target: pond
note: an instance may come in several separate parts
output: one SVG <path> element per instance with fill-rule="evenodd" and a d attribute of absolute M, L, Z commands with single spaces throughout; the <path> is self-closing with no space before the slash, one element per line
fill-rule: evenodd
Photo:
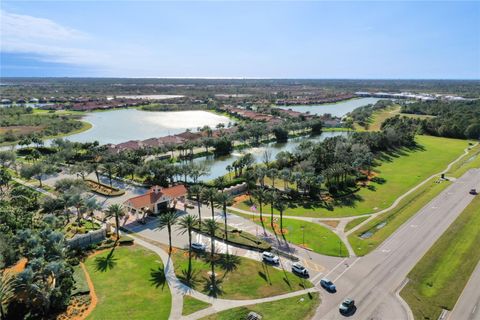
<path fill-rule="evenodd" d="M 382 99 L 368 97 L 364 98 L 352 99 L 336 103 L 316 105 L 304 106 L 285 106 L 279 107 L 286 110 L 291 109 L 295 111 L 302 112 L 310 112 L 310 114 L 315 114 L 320 115 L 328 113 L 334 116 L 341 117 L 345 116 L 348 113 L 359 107 L 364 106 L 369 104 L 373 104 Z"/>
<path fill-rule="evenodd" d="M 327 138 L 342 135 L 347 135 L 347 132 L 325 132 L 320 135 L 312 137 L 304 137 L 291 139 L 285 143 L 277 143 L 273 142 L 257 147 L 249 148 L 241 150 L 235 150 L 231 155 L 219 157 L 210 156 L 197 158 L 190 161 L 200 164 L 204 164 L 210 171 L 209 174 L 200 178 L 202 181 L 208 181 L 224 175 L 229 172 L 225 168 L 246 153 L 251 153 L 254 157 L 256 162 L 262 162 L 265 151 L 269 150 L 271 154 L 271 159 L 274 160 L 276 155 L 282 151 L 293 151 L 301 142 L 306 140 L 315 141 L 321 141 Z"/>
<path fill-rule="evenodd" d="M 132 140 L 143 140 L 155 137 L 160 137 L 183 132 L 187 129 L 191 129 L 195 131 L 198 127 L 202 127 L 206 125 L 214 128 L 217 124 L 222 123 L 226 126 L 233 121 L 227 117 L 204 111 L 173 111 L 157 112 L 145 111 L 134 109 L 124 109 L 120 110 L 88 113 L 83 119 L 93 125 L 92 128 L 84 132 L 66 137 L 68 140 L 76 142 L 88 142 L 97 140 L 101 144 L 111 143 L 116 144 Z"/>

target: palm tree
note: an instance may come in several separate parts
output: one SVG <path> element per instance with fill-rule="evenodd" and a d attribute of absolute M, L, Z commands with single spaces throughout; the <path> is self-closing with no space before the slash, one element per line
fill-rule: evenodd
<path fill-rule="evenodd" d="M 9 303 L 14 296 L 15 289 L 17 288 L 17 282 L 15 277 L 11 273 L 3 272 L 0 275 L 0 320 L 6 320 L 6 309 Z"/>
<path fill-rule="evenodd" d="M 280 215 L 280 231 L 283 237 L 283 213 L 286 208 L 286 204 L 283 199 L 282 196 L 278 196 L 276 197 L 275 208 L 279 211 Z"/>
<path fill-rule="evenodd" d="M 226 184 L 226 178 L 223 176 L 218 176 L 214 181 L 214 185 L 218 188 L 223 192 L 224 187 Z"/>
<path fill-rule="evenodd" d="M 210 203 L 211 211 L 212 215 L 212 219 L 214 219 L 214 210 L 215 198 L 218 193 L 218 191 L 214 188 L 205 188 L 202 194 L 202 197 Z"/>
<path fill-rule="evenodd" d="M 228 170 L 229 179 L 232 180 L 231 173 L 233 169 L 234 168 L 230 165 L 227 165 L 226 168 L 227 172 Z"/>
<path fill-rule="evenodd" d="M 287 191 L 288 187 L 288 183 L 290 179 L 291 174 L 289 169 L 287 168 L 285 168 L 280 171 L 280 178 L 283 180 L 284 184 L 284 191 Z"/>
<path fill-rule="evenodd" d="M 171 229 L 172 227 L 176 222 L 179 216 L 175 208 L 171 208 L 168 212 L 165 213 L 160 216 L 159 221 L 158 228 L 161 230 L 165 228 L 167 228 L 169 239 L 169 252 L 170 254 L 172 250 Z"/>
<path fill-rule="evenodd" d="M 218 193 L 215 199 L 216 202 L 218 206 L 222 208 L 223 213 L 224 217 L 224 228 L 225 240 L 227 253 L 228 255 L 228 234 L 227 213 L 227 205 L 229 205 L 233 202 L 233 198 L 230 194 L 226 193 Z"/>
<path fill-rule="evenodd" d="M 218 228 L 218 226 L 214 219 L 209 219 L 204 222 L 205 228 L 209 234 L 211 238 L 210 262 L 211 264 L 211 281 L 213 288 L 212 292 L 215 293 L 215 262 L 214 258 L 215 248 L 215 244 L 214 240 L 215 238 L 215 234 Z"/>
<path fill-rule="evenodd" d="M 267 175 L 272 181 L 272 188 L 275 188 L 275 179 L 278 177 L 279 173 L 277 169 L 275 168 L 271 168 L 267 171 Z"/>
<path fill-rule="evenodd" d="M 190 278 L 191 274 L 191 261 L 192 247 L 191 249 L 192 241 L 192 231 L 195 226 L 198 226 L 199 220 L 198 222 L 198 218 L 193 215 L 187 215 L 183 217 L 182 217 L 179 222 L 179 227 L 181 230 L 181 234 L 188 233 L 189 245 L 189 257 L 188 274 L 188 278 Z"/>
<path fill-rule="evenodd" d="M 112 178 L 114 173 L 115 167 L 116 166 L 112 163 L 108 162 L 103 165 L 103 169 L 107 172 L 107 177 L 108 175 L 110 187 L 112 187 Z"/>
<path fill-rule="evenodd" d="M 119 222 L 119 218 L 125 216 L 125 211 L 122 205 L 118 204 L 113 204 L 109 206 L 106 212 L 108 218 L 109 217 L 115 216 L 116 230 L 116 236 L 118 240 L 119 238 L 119 228 L 120 224 Z"/>
<path fill-rule="evenodd" d="M 268 192 L 267 195 L 266 201 L 270 203 L 271 222 L 272 231 L 274 229 L 273 226 L 273 217 L 275 204 L 278 197 L 277 192 L 273 190 Z"/>
<path fill-rule="evenodd" d="M 202 222 L 201 218 L 201 200 L 204 189 L 201 185 L 194 185 L 189 188 L 191 195 L 195 195 L 197 203 L 198 213 L 198 222 L 200 226 Z"/>
<path fill-rule="evenodd" d="M 258 188 L 252 192 L 253 197 L 256 199 L 259 205 L 260 220 L 263 227 L 263 216 L 262 218 L 263 210 L 263 204 L 267 201 L 268 197 L 268 191 L 262 188 Z"/>

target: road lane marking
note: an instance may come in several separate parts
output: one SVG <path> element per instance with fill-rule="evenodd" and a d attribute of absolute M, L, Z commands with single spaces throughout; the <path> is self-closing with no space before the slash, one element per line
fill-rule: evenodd
<path fill-rule="evenodd" d="M 315 283 L 318 279 L 319 278 L 324 274 L 321 272 L 319 273 L 310 280 L 312 281 L 310 282 Z"/>
<path fill-rule="evenodd" d="M 347 260 L 347 258 L 344 259 L 335 266 L 326 276 L 327 277 L 335 270 Z"/>
<path fill-rule="evenodd" d="M 343 277 L 343 274 L 351 268 L 356 262 L 360 260 L 360 257 L 359 257 L 340 274 L 333 282 L 336 282 L 342 275 Z"/>

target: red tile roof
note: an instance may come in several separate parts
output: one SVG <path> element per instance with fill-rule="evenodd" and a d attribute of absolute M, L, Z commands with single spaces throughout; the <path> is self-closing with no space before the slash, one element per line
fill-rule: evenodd
<path fill-rule="evenodd" d="M 158 186 L 153 186 L 146 194 L 134 197 L 127 200 L 124 203 L 137 209 L 146 208 L 144 207 L 149 207 L 157 202 L 162 196 L 166 196 L 172 199 L 181 197 L 186 195 L 187 191 L 186 187 L 182 184 L 167 188 L 162 188 Z M 157 194 L 155 191 L 157 187 L 159 191 Z"/>

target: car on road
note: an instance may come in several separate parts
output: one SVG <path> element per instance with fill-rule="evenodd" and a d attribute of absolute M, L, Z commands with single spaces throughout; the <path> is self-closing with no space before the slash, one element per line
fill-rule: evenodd
<path fill-rule="evenodd" d="M 308 277 L 309 276 L 309 272 L 308 271 L 304 266 L 297 262 L 296 262 L 292 264 L 292 272 L 293 272 L 304 277 Z"/>
<path fill-rule="evenodd" d="M 477 195 L 477 193 L 476 189 L 472 189 L 468 192 L 472 195 Z"/>
<path fill-rule="evenodd" d="M 265 261 L 274 264 L 278 264 L 279 262 L 279 257 L 272 253 L 267 251 L 265 251 L 262 253 L 262 257 L 263 261 Z"/>
<path fill-rule="evenodd" d="M 355 305 L 355 301 L 353 299 L 347 298 L 340 304 L 339 308 L 339 312 L 343 315 L 350 315 L 354 313 L 356 309 Z"/>
<path fill-rule="evenodd" d="M 206 245 L 202 243 L 199 243 L 195 242 L 191 244 L 191 248 L 196 251 L 206 251 Z"/>
<path fill-rule="evenodd" d="M 330 292 L 336 292 L 336 287 L 333 282 L 326 278 L 322 278 L 320 281 L 320 285 L 325 289 Z"/>

